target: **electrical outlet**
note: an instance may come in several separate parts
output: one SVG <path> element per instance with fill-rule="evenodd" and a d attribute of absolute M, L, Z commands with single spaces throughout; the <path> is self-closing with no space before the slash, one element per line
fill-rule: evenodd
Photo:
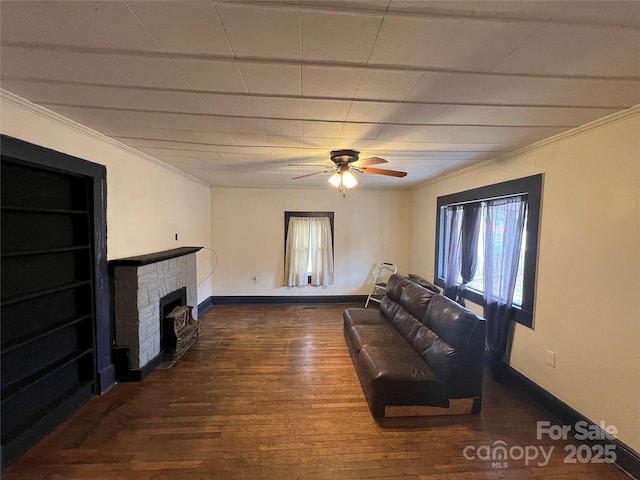
<path fill-rule="evenodd" d="M 546 364 L 550 366 L 555 368 L 556 364 L 556 353 L 550 350 L 546 350 Z"/>

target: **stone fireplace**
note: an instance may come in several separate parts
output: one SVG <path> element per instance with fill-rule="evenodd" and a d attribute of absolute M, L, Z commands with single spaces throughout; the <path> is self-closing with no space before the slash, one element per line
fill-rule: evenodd
<path fill-rule="evenodd" d="M 203 247 L 184 247 L 140 256 L 109 261 L 113 283 L 114 338 L 115 342 L 113 353 L 118 381 L 141 380 L 163 361 L 162 325 L 165 314 L 161 302 L 170 299 L 172 306 L 185 303 L 192 308 L 192 316 L 197 319 L 197 286 L 196 253 Z"/>

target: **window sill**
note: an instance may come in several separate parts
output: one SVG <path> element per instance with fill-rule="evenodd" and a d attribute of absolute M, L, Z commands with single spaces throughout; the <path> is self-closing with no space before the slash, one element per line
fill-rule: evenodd
<path fill-rule="evenodd" d="M 522 307 L 514 306 L 514 314 L 512 320 L 526 327 L 533 329 L 533 313 L 522 309 Z M 469 290 L 465 290 L 463 297 L 467 300 L 482 307 L 484 304 L 483 295 L 477 291 Z M 445 285 L 444 280 L 440 278 L 435 278 L 435 284 L 444 290 Z"/>

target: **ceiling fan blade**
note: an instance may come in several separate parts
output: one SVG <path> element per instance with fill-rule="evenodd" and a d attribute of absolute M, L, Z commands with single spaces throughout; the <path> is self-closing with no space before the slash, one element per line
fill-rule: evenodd
<path fill-rule="evenodd" d="M 333 168 L 332 166 L 324 164 L 289 164 L 286 166 L 293 167 L 302 167 L 300 168 L 312 167 L 319 168 L 317 167 L 324 168 Z"/>
<path fill-rule="evenodd" d="M 327 173 L 333 171 L 331 170 L 327 170 L 323 171 L 320 171 L 308 174 L 307 174 L 292 178 L 294 180 L 312 176 L 316 175 L 321 174 Z"/>
<path fill-rule="evenodd" d="M 400 177 L 404 177 L 408 174 L 406 172 L 391 170 L 382 169 L 376 168 L 361 168 L 360 171 L 366 174 L 376 174 L 389 176 Z"/>
<path fill-rule="evenodd" d="M 381 164 L 384 163 L 388 163 L 388 161 L 384 159 L 377 157 L 368 157 L 370 158 L 360 159 L 350 164 L 357 167 L 363 167 L 371 165 Z"/>

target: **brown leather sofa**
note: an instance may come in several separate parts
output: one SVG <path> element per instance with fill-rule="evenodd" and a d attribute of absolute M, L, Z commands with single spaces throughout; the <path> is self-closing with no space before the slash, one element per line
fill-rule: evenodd
<path fill-rule="evenodd" d="M 483 358 L 486 330 L 486 321 L 450 299 L 429 290 L 400 275 L 392 275 L 389 280 L 379 309 L 347 308 L 343 314 L 345 339 L 371 412 L 374 418 L 382 418 L 389 407 L 398 406 L 424 406 L 449 408 L 453 399 L 464 399 L 471 405 L 466 413 L 480 413 L 483 375 Z"/>

